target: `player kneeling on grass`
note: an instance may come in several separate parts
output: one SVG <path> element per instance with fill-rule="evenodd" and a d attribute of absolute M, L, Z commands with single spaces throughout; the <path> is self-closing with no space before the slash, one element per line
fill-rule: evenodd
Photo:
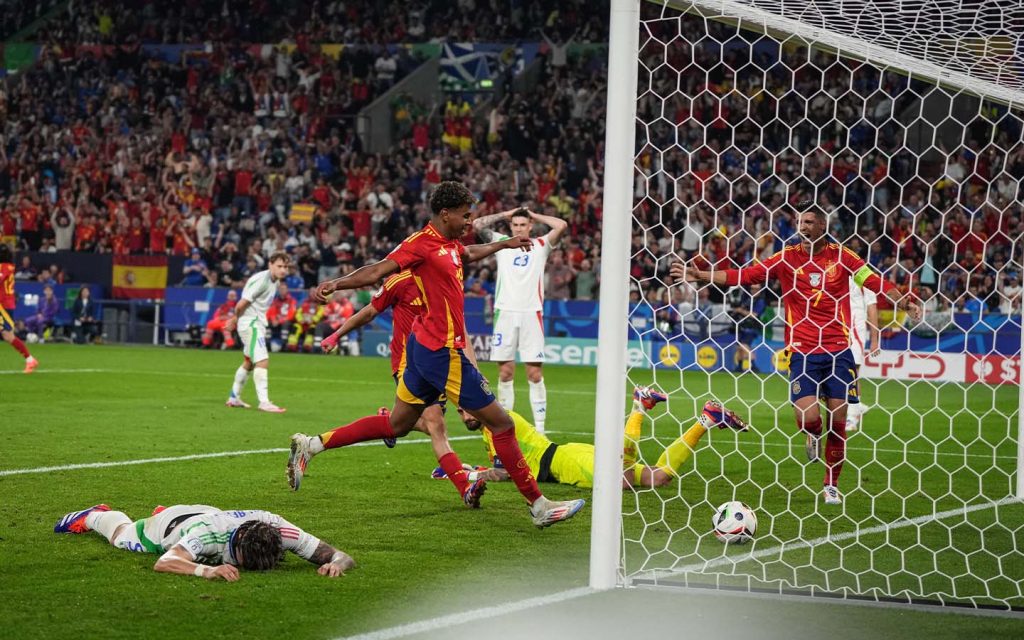
<path fill-rule="evenodd" d="M 654 468 L 637 462 L 637 444 L 646 412 L 667 399 L 665 395 L 651 388 L 639 387 L 634 391 L 634 408 L 626 422 L 625 433 L 623 486 L 627 488 L 635 486 L 654 487 L 666 485 L 679 475 L 679 469 L 690 457 L 704 434 L 713 427 L 745 431 L 749 428 L 744 421 L 717 401 L 706 402 L 701 414 L 689 429 L 665 449 Z M 594 445 L 585 443 L 554 443 L 518 414 L 511 412 L 515 427 L 515 435 L 525 458 L 538 482 L 554 482 L 587 488 L 593 486 L 594 460 Z M 476 472 L 479 477 L 489 481 L 508 480 L 508 473 L 499 465 L 500 460 L 496 458 L 489 429 L 466 412 L 460 410 L 460 416 L 469 430 L 481 430 L 494 468 Z M 444 477 L 435 470 L 434 477 Z"/>
<path fill-rule="evenodd" d="M 95 531 L 105 537 L 115 547 L 133 552 L 162 554 L 154 566 L 155 571 L 234 581 L 239 579 L 239 567 L 248 570 L 267 570 L 275 568 L 282 558 L 285 551 L 290 551 L 318 566 L 318 574 L 335 578 L 356 565 L 350 556 L 300 529 L 277 515 L 263 510 L 241 510 L 223 511 L 207 505 L 177 505 L 169 507 L 157 507 L 151 517 L 133 522 L 127 515 L 102 504 L 83 510 L 67 514 L 54 526 L 54 532 L 79 534 Z"/>

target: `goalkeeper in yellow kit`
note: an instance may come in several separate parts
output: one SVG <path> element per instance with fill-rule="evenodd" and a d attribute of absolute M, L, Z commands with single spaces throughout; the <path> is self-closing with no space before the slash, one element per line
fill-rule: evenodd
<path fill-rule="evenodd" d="M 667 399 L 665 394 L 647 387 L 638 387 L 634 392 L 634 409 L 627 420 L 625 431 L 623 486 L 657 487 L 667 484 L 679 475 L 679 469 L 692 454 L 703 435 L 711 428 L 730 428 L 742 432 L 749 428 L 744 421 L 717 401 L 708 401 L 692 426 L 665 449 L 654 467 L 637 462 L 637 446 L 646 412 Z M 509 412 L 515 425 L 515 435 L 527 463 L 538 482 L 555 482 L 587 488 L 593 486 L 594 458 L 594 445 L 583 443 L 558 444 L 553 442 L 517 413 Z M 460 416 L 469 431 L 481 430 L 493 468 L 474 472 L 489 481 L 504 481 L 509 477 L 496 458 L 488 429 L 469 414 L 459 409 Z"/>

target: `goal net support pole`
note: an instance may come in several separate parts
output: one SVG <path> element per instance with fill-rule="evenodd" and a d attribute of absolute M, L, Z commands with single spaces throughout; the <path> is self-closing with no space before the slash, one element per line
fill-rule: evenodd
<path fill-rule="evenodd" d="M 604 212 L 602 227 L 598 365 L 595 416 L 595 460 L 589 585 L 596 589 L 609 589 L 617 585 L 621 545 L 622 447 L 624 432 L 622 417 L 625 410 L 626 363 L 628 292 L 632 211 L 632 188 L 636 109 L 637 66 L 639 34 L 639 0 L 611 0 L 605 161 Z"/>

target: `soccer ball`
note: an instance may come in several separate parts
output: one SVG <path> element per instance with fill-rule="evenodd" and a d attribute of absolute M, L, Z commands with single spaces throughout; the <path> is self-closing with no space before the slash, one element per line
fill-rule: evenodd
<path fill-rule="evenodd" d="M 745 544 L 752 540 L 755 534 L 757 526 L 757 517 L 753 510 L 744 503 L 737 501 L 731 501 L 718 506 L 712 518 L 713 530 L 717 538 L 725 544 Z"/>
<path fill-rule="evenodd" d="M 26 335 L 26 341 L 30 344 L 35 344 L 40 342 L 40 338 L 35 332 L 31 332 Z"/>

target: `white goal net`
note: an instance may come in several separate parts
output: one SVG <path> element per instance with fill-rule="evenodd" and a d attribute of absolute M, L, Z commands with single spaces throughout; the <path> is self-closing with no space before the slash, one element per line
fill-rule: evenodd
<path fill-rule="evenodd" d="M 628 385 L 654 385 L 668 394 L 668 402 L 646 413 L 638 443 L 638 464 L 670 475 L 667 485 L 623 490 L 617 583 L 679 585 L 1024 610 L 1024 484 L 1021 480 L 1021 274 L 1024 231 L 1021 182 L 1024 178 L 1022 42 L 1024 7 L 1020 2 L 837 0 L 641 4 L 633 157 L 628 339 L 632 350 L 646 354 L 646 366 L 628 369 Z M 846 356 L 829 347 L 825 375 L 811 375 L 812 357 L 796 355 L 806 376 L 790 378 L 786 326 L 794 327 L 790 347 L 830 339 L 811 294 L 828 302 L 840 277 L 857 291 L 867 272 L 851 281 L 861 259 L 885 284 L 924 307 L 918 323 L 880 294 L 870 310 L 871 294 L 834 298 L 833 322 L 843 323 L 853 343 L 863 343 L 858 389 L 845 383 Z M 748 504 L 759 520 L 750 545 L 722 544 L 711 529 L 716 506 L 734 500 Z M 798 247 L 800 210 L 824 211 L 836 261 L 815 262 Z M 741 285 L 673 282 L 669 266 L 682 259 L 694 270 L 719 271 L 780 263 Z M 718 399 L 750 423 L 750 430 L 690 431 L 707 400 Z M 808 413 L 794 412 L 793 395 L 808 403 L 807 385 L 819 384 L 810 399 L 823 420 L 820 461 L 810 461 L 805 431 L 815 428 Z M 823 486 L 837 485 L 842 504 L 826 504 Z M 839 421 L 848 392 L 862 402 Z M 782 302 L 791 287 L 800 291 L 803 307 Z"/>

